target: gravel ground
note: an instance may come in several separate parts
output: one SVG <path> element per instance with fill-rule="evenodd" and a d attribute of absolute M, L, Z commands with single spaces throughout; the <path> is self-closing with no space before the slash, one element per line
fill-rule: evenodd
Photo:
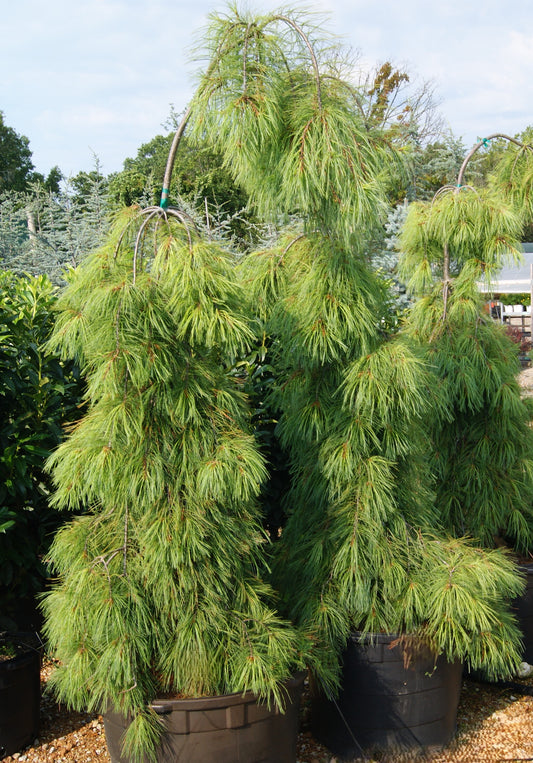
<path fill-rule="evenodd" d="M 525 369 L 519 374 L 518 379 L 526 394 L 529 396 L 533 393 L 533 366 Z"/>
<path fill-rule="evenodd" d="M 380 763 L 482 763 L 533 761 L 533 677 L 515 683 L 511 686 L 479 683 L 469 680 L 464 680 L 458 714 L 458 729 L 456 737 L 446 749 L 430 753 L 396 753 L 379 757 Z M 45 662 L 42 673 L 41 727 L 39 736 L 31 747 L 4 759 L 4 763 L 94 763 L 98 761 L 110 763 L 105 740 L 103 724 L 101 716 L 68 711 L 58 705 L 46 691 L 46 682 L 52 668 L 50 663 Z M 304 696 L 301 729 L 298 740 L 297 763 L 341 763 L 333 754 L 315 740 L 306 725 L 306 696 Z M 350 763 L 375 763 L 374 759 L 367 757 Z"/>

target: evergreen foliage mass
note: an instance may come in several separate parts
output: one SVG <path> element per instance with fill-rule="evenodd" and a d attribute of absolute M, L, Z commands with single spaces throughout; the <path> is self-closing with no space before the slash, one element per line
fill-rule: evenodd
<path fill-rule="evenodd" d="M 350 631 L 416 633 L 437 652 L 484 668 L 492 675 L 510 672 L 519 656 L 518 636 L 506 602 L 522 586 L 510 560 L 498 552 L 488 555 L 464 540 L 451 540 L 440 530 L 441 519 L 434 505 L 424 423 L 439 403 L 432 390 L 433 381 L 422 357 L 404 335 L 388 331 L 384 285 L 356 256 L 316 234 L 268 255 L 261 252 L 242 265 L 248 279 L 255 278 L 249 294 L 256 305 L 272 304 L 266 327 L 276 339 L 272 348 L 277 383 L 268 403 L 281 413 L 277 433 L 291 464 L 291 486 L 284 499 L 289 518 L 276 547 L 275 579 L 290 615 L 307 631 L 315 647 L 309 662 L 327 690 L 335 691 L 341 653 Z"/>
<path fill-rule="evenodd" d="M 47 275 L 54 285 L 64 285 L 64 272 L 68 267 L 77 266 L 87 252 L 95 248 L 102 240 L 108 227 L 109 212 L 106 199 L 106 182 L 101 174 L 97 163 L 94 172 L 83 173 L 65 182 L 61 191 L 51 191 L 41 183 L 32 183 L 24 193 L 12 191 L 0 195 L 0 267 L 18 274 L 27 273 L 34 276 Z"/>
<path fill-rule="evenodd" d="M 4 114 L 0 110 L 0 194 L 10 190 L 25 191 L 27 182 L 31 177 L 34 166 L 31 158 L 32 156 L 27 137 L 19 134 L 4 122 Z"/>
<path fill-rule="evenodd" d="M 520 256 L 520 239 L 527 209 L 523 194 L 502 193 L 502 187 L 507 183 L 510 161 L 507 154 L 500 167 L 506 181 L 482 190 L 466 187 L 442 189 L 432 201 L 412 204 L 400 240 L 403 274 L 418 299 L 411 312 L 408 324 L 409 331 L 422 348 L 435 378 L 433 387 L 439 402 L 434 414 L 427 418 L 432 467 L 436 477 L 436 504 L 445 527 L 458 536 L 469 535 L 487 548 L 505 541 L 520 553 L 528 553 L 533 543 L 533 440 L 531 401 L 522 399 L 516 376 L 518 372 L 517 348 L 501 325 L 494 322 L 486 311 L 477 284 L 483 278 L 490 283 L 505 261 Z M 532 152 L 522 148 L 514 152 L 515 188 L 526 188 L 528 171 L 520 173 L 520 161 Z"/>
<path fill-rule="evenodd" d="M 284 707 L 282 683 L 299 661 L 300 641 L 294 630 L 276 614 L 273 591 L 261 578 L 265 570 L 265 545 L 256 498 L 265 475 L 265 464 L 250 430 L 250 414 L 236 377 L 229 373 L 228 360 L 244 352 L 252 336 L 242 309 L 244 297 L 234 278 L 232 256 L 217 245 L 205 241 L 173 214 L 145 229 L 145 247 L 135 249 L 139 220 L 136 210 L 127 210 L 103 245 L 73 274 L 58 303 L 58 317 L 50 345 L 66 356 L 75 355 L 87 380 L 87 411 L 49 461 L 56 488 L 52 505 L 71 510 L 86 509 L 86 514 L 71 521 L 57 535 L 50 554 L 59 581 L 44 603 L 48 641 L 63 662 L 52 680 L 63 701 L 72 706 L 104 709 L 109 706 L 134 717 L 125 740 L 125 749 L 132 758 L 153 752 L 160 724 L 148 705 L 158 690 L 189 696 L 251 691 Z"/>
<path fill-rule="evenodd" d="M 423 420 L 440 402 L 432 392 L 432 379 L 420 354 L 407 335 L 395 333 L 384 283 L 366 266 L 364 252 L 384 206 L 387 168 L 398 159 L 376 136 L 365 135 L 366 146 L 380 146 L 367 163 L 361 137 L 365 130 L 356 111 L 327 95 L 351 92 L 336 81 L 310 67 L 303 76 L 297 44 L 284 59 L 288 76 L 280 100 L 278 80 L 285 73 L 262 64 L 271 54 L 265 29 L 285 22 L 278 15 L 256 23 L 231 16 L 214 20 L 214 63 L 199 91 L 216 95 L 216 107 L 202 101 L 201 127 L 210 123 L 228 163 L 251 180 L 248 191 L 266 213 L 265 195 L 280 214 L 295 211 L 303 218 L 300 230 L 284 232 L 277 243 L 250 255 L 241 266 L 250 301 L 271 340 L 275 385 L 268 402 L 279 414 L 278 437 L 291 466 L 291 485 L 285 497 L 288 519 L 276 548 L 275 580 L 290 616 L 308 633 L 315 648 L 310 660 L 315 673 L 329 691 L 336 687 L 341 652 L 351 631 L 393 631 L 420 636 L 438 653 L 485 667 L 492 675 L 510 672 L 519 656 L 519 635 L 506 603 L 522 586 L 510 560 L 501 552 L 483 552 L 464 539 L 448 539 L 434 505 Z M 232 77 L 216 57 L 226 47 L 241 60 Z M 312 104 L 314 118 L 307 112 L 306 129 L 288 129 L 299 124 L 301 104 Z M 278 140 L 274 131 L 280 123 L 289 126 Z M 257 82 L 251 80 L 254 60 L 258 69 Z M 299 146 L 301 163 L 292 161 Z M 348 152 L 339 149 L 349 140 Z M 281 171 L 291 171 L 290 182 Z"/>
<path fill-rule="evenodd" d="M 274 13 L 251 17 L 232 9 L 227 15 L 214 16 L 203 41 L 210 64 L 193 100 L 192 109 L 197 115 L 192 132 L 214 143 L 237 180 L 253 199 L 261 213 L 275 218 L 281 213 L 299 214 L 311 227 L 315 224 L 349 237 L 360 223 L 366 225 L 384 212 L 383 186 L 387 171 L 399 166 L 398 158 L 379 132 L 368 127 L 357 115 L 357 104 L 351 87 L 339 76 L 338 63 L 305 15 Z"/>

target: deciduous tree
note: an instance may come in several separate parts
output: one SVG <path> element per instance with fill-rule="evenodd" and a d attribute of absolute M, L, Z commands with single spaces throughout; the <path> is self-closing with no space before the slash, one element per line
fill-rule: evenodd
<path fill-rule="evenodd" d="M 5 123 L 4 114 L 0 110 L 0 192 L 11 191 L 23 191 L 27 189 L 27 184 L 31 178 L 34 167 L 32 160 L 32 153 L 29 146 L 29 139 L 25 136 L 18 133 Z"/>

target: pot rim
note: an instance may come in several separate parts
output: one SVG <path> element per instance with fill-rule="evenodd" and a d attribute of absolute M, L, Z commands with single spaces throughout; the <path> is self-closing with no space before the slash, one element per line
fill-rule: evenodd
<path fill-rule="evenodd" d="M 215 707 L 218 705 L 231 706 L 243 703 L 250 703 L 255 702 L 259 699 L 256 693 L 248 691 L 243 693 L 239 692 L 234 693 L 201 697 L 185 697 L 181 698 L 173 697 L 165 698 L 161 697 L 157 697 L 152 700 L 150 706 L 158 713 L 169 712 L 173 709 L 186 711 L 187 710 L 201 710 Z M 283 682 L 284 688 L 288 690 L 296 688 L 302 684 L 307 674 L 307 670 L 296 672 L 291 678 Z"/>

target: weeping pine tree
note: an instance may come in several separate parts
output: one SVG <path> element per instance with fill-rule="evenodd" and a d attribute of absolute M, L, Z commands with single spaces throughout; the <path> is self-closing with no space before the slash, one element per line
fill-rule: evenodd
<path fill-rule="evenodd" d="M 278 436 L 291 466 L 291 486 L 284 499 L 289 519 L 276 546 L 274 578 L 287 612 L 308 635 L 314 646 L 309 663 L 330 692 L 338 685 L 340 654 L 351 631 L 391 631 L 421 637 L 438 654 L 483 666 L 492 674 L 507 674 L 519 659 L 519 635 L 505 601 L 522 588 L 511 562 L 501 551 L 483 551 L 467 541 L 446 537 L 434 504 L 423 420 L 437 403 L 424 359 L 407 333 L 394 333 L 389 298 L 377 276 L 365 265 L 365 245 L 374 227 L 383 223 L 386 178 L 401 166 L 401 159 L 378 133 L 368 129 L 359 116 L 357 91 L 341 76 L 342 64 L 305 19 L 279 14 L 252 18 L 233 13 L 213 19 L 208 36 L 211 66 L 200 83 L 195 134 L 215 136 L 218 148 L 263 214 L 277 220 L 290 215 L 299 219 L 297 227 L 281 230 L 278 241 L 246 257 L 240 268 L 251 306 L 269 339 L 276 384 L 267 404 L 279 413 Z"/>
<path fill-rule="evenodd" d="M 432 468 L 436 476 L 436 504 L 443 525 L 456 536 L 470 535 L 487 548 L 504 542 L 522 555 L 528 555 L 533 545 L 533 459 L 532 400 L 523 399 L 518 381 L 517 348 L 501 326 L 487 312 L 477 284 L 484 278 L 489 285 L 507 259 L 520 257 L 520 239 L 525 220 L 531 217 L 532 147 L 509 139 L 510 144 L 488 188 L 479 190 L 462 183 L 469 159 L 485 141 L 479 142 L 465 158 L 456 186 L 442 188 L 432 201 L 412 204 L 399 242 L 403 255 L 401 266 L 412 292 L 419 296 L 408 321 L 408 331 L 421 347 L 434 376 L 434 389 L 439 400 L 433 414 L 427 418 Z"/>
<path fill-rule="evenodd" d="M 78 357 L 87 379 L 87 411 L 49 461 L 55 483 L 54 506 L 74 511 L 85 509 L 57 534 L 50 555 L 59 580 L 44 602 L 47 638 L 62 664 L 51 679 L 59 697 L 70 706 L 102 710 L 111 707 L 134 718 L 125 738 L 125 752 L 132 760 L 155 752 L 162 728 L 149 703 L 159 691 L 172 692 L 184 697 L 251 691 L 284 707 L 282 683 L 300 661 L 301 638 L 275 611 L 272 590 L 261 578 L 265 565 L 264 541 L 256 499 L 266 468 L 250 430 L 250 415 L 246 401 L 228 368 L 228 360 L 243 353 L 252 337 L 241 308 L 245 298 L 235 280 L 231 253 L 199 238 L 183 215 L 172 211 L 146 216 L 139 233 L 138 210 L 125 210 L 104 244 L 72 276 L 61 298 L 52 345 L 69 357 Z"/>
<path fill-rule="evenodd" d="M 464 540 L 450 539 L 439 529 L 440 521 L 434 504 L 423 422 L 432 412 L 431 378 L 426 367 L 405 336 L 387 330 L 387 302 L 380 283 L 359 258 L 329 238 L 314 234 L 274 252 L 256 254 L 248 264 L 254 275 L 252 294 L 255 304 L 266 304 L 276 283 L 278 292 L 266 325 L 272 336 L 277 382 L 270 404 L 281 411 L 278 432 L 281 444 L 291 458 L 292 482 L 285 500 L 289 517 L 277 547 L 275 578 L 291 617 L 306 631 L 315 647 L 310 659 L 313 670 L 328 691 L 336 690 L 341 653 L 351 632 L 389 632 L 419 636 L 436 653 L 485 667 L 493 675 L 509 673 L 519 656 L 519 637 L 504 599 L 521 590 L 510 560 L 499 552 L 482 552 Z"/>

